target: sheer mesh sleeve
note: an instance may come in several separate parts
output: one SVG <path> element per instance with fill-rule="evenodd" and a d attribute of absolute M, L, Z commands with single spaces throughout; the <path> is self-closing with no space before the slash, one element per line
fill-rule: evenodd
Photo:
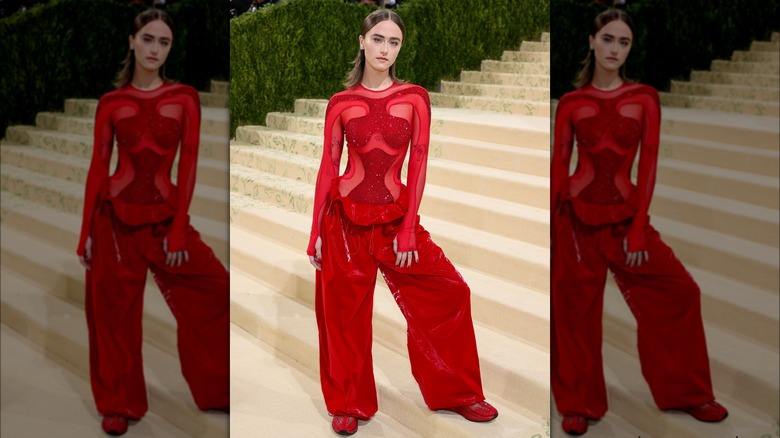
<path fill-rule="evenodd" d="M 417 94 L 412 94 L 409 100 L 413 108 L 412 136 L 408 167 L 407 184 L 409 203 L 407 212 L 403 219 L 401 228 L 397 236 L 398 250 L 400 252 L 416 250 L 415 229 L 417 222 L 417 215 L 424 188 L 427 169 L 427 162 L 430 138 L 431 113 L 429 95 L 424 89 L 418 87 L 421 92 Z"/>
<path fill-rule="evenodd" d="M 574 106 L 565 95 L 559 102 L 556 112 L 555 120 L 553 149 L 550 176 L 551 174 L 550 201 L 551 211 L 553 215 L 558 211 L 565 195 L 573 147 L 573 126 L 571 118 L 571 113 Z"/>
<path fill-rule="evenodd" d="M 186 228 L 189 223 L 189 208 L 193 195 L 196 179 L 200 134 L 201 112 L 199 97 L 197 91 L 190 87 L 186 87 L 181 95 L 180 101 L 183 109 L 181 140 L 181 145 L 177 170 L 177 187 L 178 205 L 167 238 L 169 252 L 185 251 L 185 234 Z"/>
<path fill-rule="evenodd" d="M 641 145 L 639 156 L 637 175 L 638 208 L 631 226 L 627 233 L 628 251 L 643 251 L 646 247 L 644 228 L 649 223 L 648 212 L 655 186 L 660 134 L 660 120 L 661 114 L 659 97 L 657 91 L 649 87 L 644 87 L 644 91 L 639 97 L 643 109 Z"/>
<path fill-rule="evenodd" d="M 322 157 L 316 182 L 313 210 L 313 215 L 309 243 L 307 249 L 307 255 L 315 255 L 315 244 L 320 232 L 324 210 L 333 179 L 339 175 L 341 158 L 344 141 L 344 135 L 341 120 L 341 110 L 344 106 L 338 104 L 336 99 L 331 99 L 326 110 Z"/>
<path fill-rule="evenodd" d="M 86 240 L 90 234 L 92 221 L 100 192 L 105 185 L 109 175 L 109 169 L 113 146 L 114 134 L 111 118 L 112 103 L 107 102 L 105 98 L 100 100 L 97 107 L 94 131 L 93 151 L 90 165 L 87 176 L 86 183 L 82 225 L 77 250 L 77 255 L 84 255 Z"/>

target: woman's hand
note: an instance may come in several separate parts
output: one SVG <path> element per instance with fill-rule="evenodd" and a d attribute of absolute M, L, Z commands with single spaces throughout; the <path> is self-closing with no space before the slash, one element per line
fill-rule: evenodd
<path fill-rule="evenodd" d="M 398 252 L 397 235 L 393 241 L 393 250 L 396 255 L 396 261 L 395 265 L 401 267 L 411 267 L 412 261 L 419 262 L 419 256 L 417 251 Z"/>
<path fill-rule="evenodd" d="M 168 241 L 167 236 L 163 241 L 163 249 L 166 255 L 166 265 L 172 267 L 180 267 L 184 263 L 189 261 L 188 251 L 184 250 L 175 252 L 168 252 Z"/>
<path fill-rule="evenodd" d="M 638 267 L 645 263 L 649 262 L 649 254 L 647 250 L 631 252 L 628 251 L 628 238 L 626 237 L 623 242 L 623 249 L 626 254 L 626 260 L 625 264 L 630 267 Z"/>
<path fill-rule="evenodd" d="M 79 256 L 79 260 L 82 265 L 87 270 L 91 270 L 92 250 L 92 242 L 91 237 L 87 237 L 85 244 L 85 255 Z"/>
<path fill-rule="evenodd" d="M 315 256 L 309 256 L 309 261 L 317 270 L 321 270 L 322 268 L 321 262 L 322 258 L 321 250 L 322 248 L 322 239 L 318 236 L 315 243 Z"/>

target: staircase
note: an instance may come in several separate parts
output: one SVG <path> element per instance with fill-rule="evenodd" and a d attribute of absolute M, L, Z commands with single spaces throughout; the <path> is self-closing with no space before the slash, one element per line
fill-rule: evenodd
<path fill-rule="evenodd" d="M 773 32 L 770 41 L 754 41 L 749 51 L 735 51 L 730 61 L 716 60 L 712 62 L 711 71 L 692 71 L 690 82 L 672 81 L 670 93 L 661 93 L 662 104 L 667 106 L 777 117 L 780 113 L 780 88 L 777 83 L 780 78 L 780 33 Z"/>
<path fill-rule="evenodd" d="M 32 437 L 43 436 L 103 436 L 89 386 L 87 325 L 84 310 L 84 271 L 75 253 L 80 230 L 85 182 L 93 147 L 93 129 L 97 100 L 67 99 L 64 113 L 41 112 L 37 116 L 35 126 L 9 126 L 0 145 L 1 163 L 0 224 L 2 231 L 2 309 L 2 365 L 3 407 L 2 436 Z M 222 414 L 200 412 L 195 405 L 180 371 L 175 334 L 175 321 L 150 275 L 145 296 L 144 329 L 144 355 L 150 410 L 144 419 L 131 427 L 128 436 L 158 436 L 209 437 L 228 436 L 228 417 Z M 193 224 L 221 260 L 228 261 L 227 144 L 229 125 L 227 108 L 223 107 L 203 107 L 198 179 L 190 212 Z M 227 82 L 213 82 L 210 95 L 202 94 L 203 101 L 209 103 L 220 97 L 226 104 Z"/>
<path fill-rule="evenodd" d="M 777 64 L 778 39 L 775 33 L 772 43 L 754 43 L 752 53 L 758 49 L 774 47 L 774 73 L 757 67 L 749 77 L 755 79 L 758 72 L 771 73 L 759 95 L 774 95 L 774 116 L 756 115 L 750 110 L 740 114 L 731 111 L 747 105 L 744 97 L 691 97 L 689 108 L 668 107 L 676 101 L 667 94 L 662 97 L 662 131 L 656 189 L 650 210 L 651 222 L 702 288 L 702 304 L 715 396 L 730 412 L 729 418 L 718 424 L 701 423 L 682 413 L 663 413 L 656 408 L 640 370 L 636 349 L 636 324 L 611 278 L 606 291 L 604 326 L 604 360 L 611 411 L 587 433 L 596 436 L 631 436 L 654 437 L 777 436 L 780 418 L 780 375 L 780 276 L 780 121 L 777 114 L 778 77 Z M 722 72 L 695 75 L 725 83 L 748 75 Z M 553 408 L 553 433 L 563 435 L 558 414 Z M 701 85 L 713 92 L 719 88 L 737 90 L 739 85 Z M 758 103 L 757 98 L 751 105 L 769 108 L 773 103 Z M 721 102 L 707 106 L 703 102 Z"/>
<path fill-rule="evenodd" d="M 501 60 L 483 60 L 480 71 L 462 71 L 460 82 L 441 81 L 440 93 L 430 93 L 431 105 L 452 108 L 460 108 L 507 113 L 517 115 L 550 117 L 550 94 L 549 87 L 550 65 L 550 50 L 549 33 L 543 33 L 540 41 L 523 41 L 518 51 L 504 51 Z"/>
<path fill-rule="evenodd" d="M 361 436 L 408 437 L 515 437 L 549 433 L 549 106 L 544 117 L 473 108 L 451 108 L 438 103 L 432 109 L 432 131 L 426 187 L 420 211 L 423 223 L 472 288 L 472 305 L 486 397 L 502 412 L 496 421 L 486 424 L 473 424 L 452 413 L 428 411 L 411 374 L 407 355 L 405 322 L 382 279 L 377 282 L 374 309 L 374 367 L 378 386 L 379 412 L 369 423 L 361 422 Z M 317 330 L 314 310 L 314 272 L 305 253 L 311 221 L 314 187 L 322 151 L 322 137 L 326 100 L 299 99 L 293 113 L 268 113 L 265 126 L 240 126 L 231 142 L 231 277 L 232 437 L 255 436 L 257 430 L 274 431 L 277 436 L 312 436 L 328 434 L 330 426 L 319 385 Z M 462 77 L 474 89 L 495 89 L 499 96 L 520 88 L 550 88 L 547 73 L 528 78 L 512 73 L 464 72 Z M 453 84 L 452 101 L 466 102 L 467 87 L 460 90 Z M 523 44 L 523 48 L 546 51 L 549 59 L 549 43 Z M 443 95 L 431 94 L 433 103 Z"/>

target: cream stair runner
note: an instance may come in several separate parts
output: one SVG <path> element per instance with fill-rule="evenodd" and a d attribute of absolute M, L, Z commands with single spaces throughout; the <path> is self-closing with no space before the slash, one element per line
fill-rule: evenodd
<path fill-rule="evenodd" d="M 374 316 L 374 360 L 379 396 L 379 414 L 361 427 L 360 436 L 531 437 L 549 432 L 549 117 L 523 115 L 471 108 L 450 108 L 434 105 L 430 156 L 425 193 L 421 207 L 422 222 L 468 282 L 472 290 L 472 304 L 486 396 L 501 412 L 497 421 L 487 424 L 473 424 L 452 413 L 428 411 L 410 372 L 406 347 L 405 322 L 382 279 L 377 282 Z M 330 426 L 319 386 L 317 332 L 314 310 L 314 272 L 305 253 L 311 221 L 314 187 L 321 155 L 325 100 L 298 99 L 294 113 L 268 113 L 265 126 L 240 126 L 231 144 L 231 316 L 233 324 L 233 366 L 248 372 L 234 373 L 232 384 L 234 437 L 252 436 L 245 423 L 261 424 L 258 415 L 272 423 L 281 416 L 296 414 L 295 420 L 278 425 L 275 436 L 302 436 L 329 433 Z M 503 87 L 507 92 L 522 83 L 522 75 L 491 73 L 473 83 Z M 529 87 L 548 88 L 550 80 L 540 74 Z M 549 44 L 524 46 L 549 52 Z"/>
<path fill-rule="evenodd" d="M 780 267 L 780 123 L 776 111 L 773 116 L 726 112 L 726 107 L 697 105 L 690 108 L 674 108 L 667 95 L 662 98 L 662 131 L 656 189 L 650 210 L 651 222 L 701 287 L 703 313 L 715 395 L 730 411 L 729 419 L 717 424 L 704 424 L 680 412 L 663 413 L 656 408 L 640 370 L 636 348 L 636 324 L 611 278 L 606 291 L 604 326 L 604 361 L 611 408 L 599 425 L 592 427 L 593 436 L 692 437 L 739 436 L 776 436 L 778 428 L 780 380 L 778 373 L 780 365 L 780 278 L 778 274 Z M 778 93 L 777 70 L 777 43 L 758 42 L 752 48 L 775 47 L 774 82 L 766 82 L 766 93 Z M 559 415 L 554 411 L 553 432 L 562 434 Z M 738 74 L 712 73 L 712 77 L 739 79 Z M 613 423 L 622 423 L 621 427 L 613 430 Z M 620 429 L 621 435 L 609 434 Z"/>
<path fill-rule="evenodd" d="M 0 145 L 2 178 L 1 204 L 2 252 L 3 413 L 2 436 L 103 436 L 89 386 L 87 325 L 84 310 L 84 272 L 75 253 L 81 225 L 85 181 L 93 147 L 93 129 L 97 100 L 67 99 L 64 113 L 38 113 L 35 126 L 9 126 Z M 220 413 L 203 413 L 197 409 L 181 374 L 176 347 L 176 325 L 160 292 L 149 276 L 145 295 L 144 328 L 144 355 L 150 410 L 143 420 L 130 428 L 129 436 L 153 436 L 210 437 L 227 436 L 228 417 Z M 228 254 L 228 112 L 226 107 L 204 107 L 197 183 L 191 209 L 192 223 L 225 264 Z M 206 104 L 221 95 L 226 103 L 227 82 L 212 82 L 211 94 L 200 94 Z M 25 364 L 16 357 L 36 358 L 34 362 Z M 21 394 L 24 387 L 40 389 Z"/>

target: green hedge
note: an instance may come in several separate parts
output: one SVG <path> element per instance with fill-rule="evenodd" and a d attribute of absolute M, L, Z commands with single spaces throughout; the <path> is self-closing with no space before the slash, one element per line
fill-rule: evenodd
<path fill-rule="evenodd" d="M 238 125 L 263 124 L 268 111 L 292 110 L 296 98 L 326 98 L 343 89 L 342 84 L 356 54 L 361 22 L 374 8 L 341 0 L 284 0 L 277 4 L 265 7 L 232 20 L 230 25 L 231 77 L 230 97 L 231 133 Z M 539 40 L 542 31 L 549 30 L 549 2 L 545 0 L 496 0 L 487 2 L 424 0 L 407 0 L 397 10 L 406 25 L 406 39 L 397 62 L 399 77 L 433 90 L 441 79 L 455 79 L 463 69 L 479 69 L 481 60 L 500 57 L 503 50 L 517 47 L 522 40 Z"/>
<path fill-rule="evenodd" d="M 64 99 L 77 97 L 96 98 L 113 89 L 112 83 L 127 52 L 132 19 L 145 8 L 124 2 L 110 2 L 103 0 L 55 0 L 0 20 L 0 59 L 3 63 L 0 78 L 0 132 L 4 132 L 8 124 L 32 124 L 37 112 L 63 109 Z M 166 70 L 171 78 L 201 89 L 206 87 L 211 78 L 229 78 L 228 19 L 221 2 L 205 0 L 179 0 L 166 9 L 176 24 L 177 34 Z"/>
<path fill-rule="evenodd" d="M 747 50 L 752 40 L 768 40 L 771 32 L 779 29 L 777 18 L 780 14 L 780 0 L 709 1 L 705 0 L 629 0 L 626 9 L 633 19 L 637 32 L 628 62 L 628 76 L 661 90 L 668 90 L 672 79 L 689 79 L 691 70 L 709 70 L 711 61 L 715 59 L 729 59 L 734 50 Z M 580 0 L 551 0 L 552 25 L 551 52 L 551 95 L 556 98 L 573 89 L 572 83 L 588 50 L 588 36 L 592 19 L 604 9 Z"/>

